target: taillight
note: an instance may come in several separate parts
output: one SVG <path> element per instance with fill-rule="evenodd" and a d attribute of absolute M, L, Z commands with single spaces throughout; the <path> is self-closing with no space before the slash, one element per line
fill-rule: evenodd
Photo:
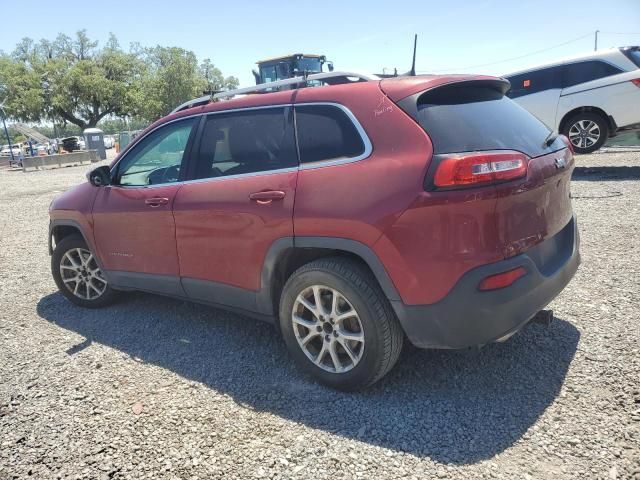
<path fill-rule="evenodd" d="M 574 146 L 568 138 L 567 136 L 563 135 L 559 135 L 559 136 L 561 139 L 569 149 L 573 155 L 575 153 L 574 148 Z"/>
<path fill-rule="evenodd" d="M 487 152 L 456 154 L 447 157 L 440 161 L 434 177 L 434 186 L 441 187 L 473 186 L 478 184 L 493 183 L 513 180 L 526 176 L 528 157 L 520 152 L 510 151 L 502 151 L 498 152 Z"/>
<path fill-rule="evenodd" d="M 640 87 L 640 78 L 636 78 L 638 79 L 632 79 L 631 82 L 638 87 Z"/>
<path fill-rule="evenodd" d="M 527 274 L 527 271 L 522 267 L 518 267 L 518 268 L 487 277 L 481 281 L 478 288 L 482 291 L 494 290 L 507 287 L 513 284 L 517 280 Z"/>

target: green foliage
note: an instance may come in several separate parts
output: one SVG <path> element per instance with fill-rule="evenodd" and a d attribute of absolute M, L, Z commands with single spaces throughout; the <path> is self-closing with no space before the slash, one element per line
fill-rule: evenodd
<path fill-rule="evenodd" d="M 127 53 L 121 47 L 113 34 L 102 48 L 88 37 L 85 30 L 80 30 L 74 38 L 61 34 L 53 41 L 43 39 L 37 42 L 29 38 L 22 38 L 11 55 L 0 54 L 0 103 L 4 103 L 7 116 L 16 120 L 30 122 L 53 121 L 62 132 L 69 123 L 80 130 L 96 126 L 102 119 L 129 118 L 140 122 L 151 122 L 166 114 L 179 104 L 200 95 L 203 91 L 237 87 L 239 81 L 234 77 L 226 77 L 206 58 L 200 66 L 194 53 L 177 47 L 163 47 L 143 48 L 138 44 L 133 44 Z M 114 123 L 108 128 L 120 131 L 131 127 L 124 124 L 118 129 Z"/>
<path fill-rule="evenodd" d="M 150 122 L 168 113 L 178 105 L 195 97 L 201 96 L 205 90 L 237 87 L 239 81 L 234 77 L 224 78 L 220 70 L 216 68 L 209 59 L 205 59 L 202 65 L 198 66 L 197 59 L 194 53 L 177 47 L 165 47 L 158 46 L 143 50 L 144 62 L 147 68 L 142 81 L 141 98 L 139 116 Z"/>

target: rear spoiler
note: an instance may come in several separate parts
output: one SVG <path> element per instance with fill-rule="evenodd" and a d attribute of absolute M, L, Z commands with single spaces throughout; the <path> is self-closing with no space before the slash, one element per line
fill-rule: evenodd
<path fill-rule="evenodd" d="M 399 107 L 415 120 L 418 118 L 418 105 L 421 97 L 425 94 L 440 89 L 453 87 L 458 88 L 467 86 L 482 87 L 494 90 L 503 95 L 511 88 L 511 84 L 507 79 L 494 77 L 474 78 L 467 77 L 458 81 L 452 81 L 436 85 L 414 93 L 403 98 L 396 102 Z"/>

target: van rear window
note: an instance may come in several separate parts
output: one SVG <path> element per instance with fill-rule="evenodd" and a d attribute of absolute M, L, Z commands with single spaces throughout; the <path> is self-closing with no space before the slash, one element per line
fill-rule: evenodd
<path fill-rule="evenodd" d="M 623 48 L 621 49 L 622 53 L 638 67 L 640 68 L 640 47 L 626 47 L 628 48 Z"/>
<path fill-rule="evenodd" d="M 497 90 L 486 86 L 471 86 L 467 84 L 442 87 L 427 92 L 418 99 L 418 122 L 432 139 L 435 154 L 509 149 L 519 151 L 533 157 L 564 148 L 564 143 L 558 139 L 548 147 L 543 144 L 551 132 L 545 125 L 530 113 Z"/>

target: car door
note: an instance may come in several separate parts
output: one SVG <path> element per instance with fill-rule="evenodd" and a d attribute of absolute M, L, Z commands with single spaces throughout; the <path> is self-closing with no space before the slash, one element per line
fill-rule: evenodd
<path fill-rule="evenodd" d="M 511 83 L 511 88 L 507 94 L 511 98 L 531 113 L 548 126 L 551 130 L 556 130 L 556 112 L 558 107 L 558 103 L 562 89 L 562 67 L 556 66 L 508 77 Z"/>
<path fill-rule="evenodd" d="M 598 60 L 571 63 L 565 66 L 563 74 L 563 88 L 557 118 L 562 119 L 569 112 L 577 108 L 586 106 L 599 109 L 605 112 L 607 116 L 611 116 L 619 128 L 640 121 L 640 108 L 638 108 L 638 102 L 640 98 L 640 89 L 631 81 L 638 77 L 638 71 L 630 72 L 625 72 L 618 67 L 606 62 Z"/>
<path fill-rule="evenodd" d="M 101 188 L 94 203 L 93 214 L 95 242 L 109 279 L 114 285 L 171 294 L 181 294 L 175 238 L 175 224 L 172 213 L 173 201 L 181 186 L 180 180 L 184 174 L 182 165 L 186 158 L 192 131 L 197 118 L 190 118 L 169 123 L 150 132 L 122 157 L 112 171 L 112 184 Z"/>
<path fill-rule="evenodd" d="M 207 117 L 195 146 L 189 179 L 177 194 L 173 208 L 176 225 L 177 248 L 183 287 L 188 296 L 197 300 L 237 307 L 250 311 L 258 311 L 257 294 L 261 287 L 261 275 L 267 251 L 279 239 L 293 237 L 293 212 L 298 166 L 294 135 L 292 107 L 284 106 L 250 109 L 211 114 Z"/>

